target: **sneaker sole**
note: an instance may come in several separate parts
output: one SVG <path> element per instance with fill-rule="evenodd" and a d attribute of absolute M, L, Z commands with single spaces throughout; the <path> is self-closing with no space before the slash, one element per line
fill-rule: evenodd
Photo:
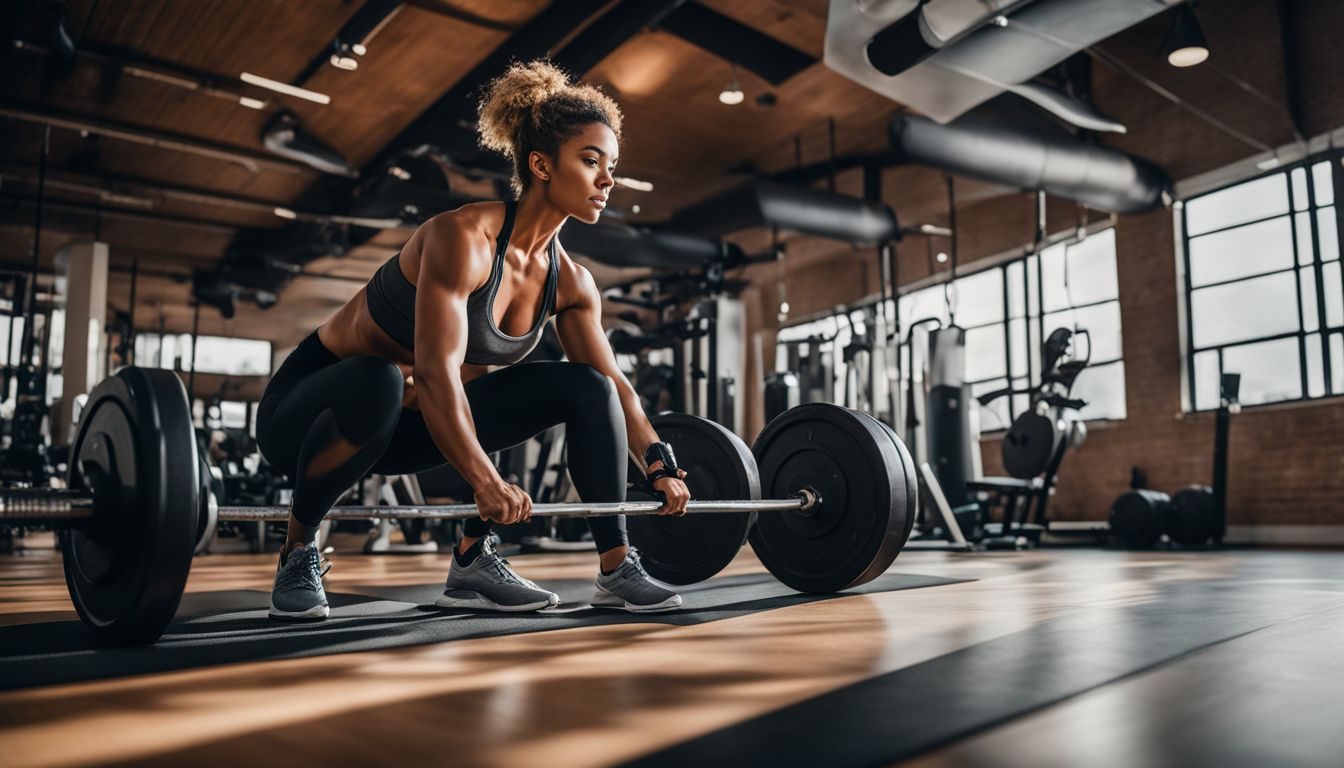
<path fill-rule="evenodd" d="M 437 599 L 434 604 L 439 607 L 448 608 L 482 610 L 505 612 L 523 612 L 534 611 L 551 607 L 558 604 L 558 599 L 541 601 L 516 605 L 505 605 L 499 604 L 479 593 L 471 592 L 467 590 L 454 590 L 458 595 L 451 595 L 446 592 Z"/>
<path fill-rule="evenodd" d="M 269 610 L 269 618 L 286 621 L 315 621 L 325 619 L 329 616 L 329 605 L 318 605 L 303 611 L 283 611 L 277 608 L 272 604 Z"/>
<path fill-rule="evenodd" d="M 590 603 L 593 607 L 623 610 L 634 613 L 652 613 L 672 611 L 681 607 L 683 601 L 679 595 L 674 595 L 656 604 L 644 605 L 633 604 L 613 594 L 600 589 L 594 596 Z"/>

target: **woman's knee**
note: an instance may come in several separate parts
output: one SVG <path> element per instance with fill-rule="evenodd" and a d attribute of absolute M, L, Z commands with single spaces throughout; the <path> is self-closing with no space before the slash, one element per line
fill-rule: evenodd
<path fill-rule="evenodd" d="M 592 399 L 603 400 L 616 398 L 616 390 L 613 381 L 605 374 L 590 365 L 579 363 L 564 363 L 571 386 L 577 397 L 581 399 Z"/>
<path fill-rule="evenodd" d="M 338 406 L 338 420 L 344 432 L 348 430 L 359 434 L 346 435 L 351 439 L 362 441 L 376 438 L 384 434 L 390 435 L 397 422 L 402 408 L 405 380 L 400 368 L 390 360 L 377 356 L 367 355 L 342 360 L 342 380 L 349 394 Z"/>

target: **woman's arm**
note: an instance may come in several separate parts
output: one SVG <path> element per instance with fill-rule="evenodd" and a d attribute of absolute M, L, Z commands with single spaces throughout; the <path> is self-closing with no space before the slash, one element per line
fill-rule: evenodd
<path fill-rule="evenodd" d="M 592 277 L 586 268 L 571 262 L 569 268 L 574 279 L 567 292 L 569 301 L 556 316 L 556 327 L 561 344 L 570 361 L 589 365 L 609 378 L 615 386 L 625 419 L 629 449 L 639 467 L 646 473 L 653 468 L 644 466 L 643 457 L 646 447 L 661 440 L 644 413 L 637 394 L 617 363 L 601 324 L 601 296 Z M 654 485 L 667 499 L 666 512 L 672 514 L 684 513 L 685 504 L 690 498 L 688 488 L 677 478 L 660 478 Z"/>
<path fill-rule="evenodd" d="M 468 336 L 467 297 L 480 281 L 489 262 L 474 229 L 449 217 L 435 221 L 425 232 L 422 242 L 415 311 L 414 366 L 412 371 L 414 397 L 435 445 L 473 488 L 482 517 L 509 524 L 530 516 L 530 499 L 519 489 L 505 482 L 479 444 L 461 376 Z"/>

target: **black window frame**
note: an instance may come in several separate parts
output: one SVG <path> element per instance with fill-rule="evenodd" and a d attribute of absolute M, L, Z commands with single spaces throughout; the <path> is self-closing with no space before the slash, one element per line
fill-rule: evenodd
<path fill-rule="evenodd" d="M 1331 338 L 1337 334 L 1344 336 L 1344 316 L 1337 325 L 1329 325 L 1326 310 L 1325 262 L 1321 261 L 1318 210 L 1334 206 L 1337 243 L 1344 234 L 1344 149 L 1333 149 L 1310 154 L 1299 160 L 1203 191 L 1182 200 L 1179 212 L 1184 323 L 1185 329 L 1183 362 L 1186 376 L 1183 409 L 1192 413 L 1216 410 L 1220 403 L 1201 403 L 1198 396 L 1199 382 L 1195 360 L 1198 354 L 1215 351 L 1219 377 L 1224 369 L 1224 355 L 1227 349 L 1291 338 L 1297 339 L 1300 393 L 1298 397 L 1245 405 L 1250 408 L 1308 402 L 1343 396 L 1344 391 L 1335 392 L 1332 385 Z M 1292 274 L 1297 305 L 1297 330 L 1272 333 L 1196 348 L 1193 305 L 1194 291 L 1261 279 L 1278 274 Z M 1291 266 L 1193 286 L 1190 242 L 1196 238 L 1283 218 L 1289 221 L 1292 258 Z M 1188 204 L 1203 197 L 1274 176 L 1283 176 L 1289 209 L 1284 213 L 1247 220 L 1190 235 L 1187 216 Z M 1308 340 L 1312 335 L 1319 336 L 1322 385 L 1322 394 L 1312 397 L 1307 348 Z M 1306 331 L 1301 271 L 1312 270 L 1315 292 L 1316 330 Z M 1330 168 L 1334 199 L 1330 204 L 1318 205 L 1312 167 L 1323 162 Z M 1310 264 L 1303 264 L 1299 249 L 1298 214 L 1304 214 L 1309 226 L 1312 255 Z M 1305 172 L 1306 207 L 1298 210 L 1291 174 L 1299 169 Z M 1344 245 L 1338 257 L 1331 262 L 1340 264 L 1340 291 L 1344 296 Z"/>

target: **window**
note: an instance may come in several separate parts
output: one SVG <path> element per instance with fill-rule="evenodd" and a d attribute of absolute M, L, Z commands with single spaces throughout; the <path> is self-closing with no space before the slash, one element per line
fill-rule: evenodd
<path fill-rule="evenodd" d="M 268 375 L 271 371 L 271 345 L 269 341 L 208 336 L 199 336 L 195 362 L 197 372 L 231 375 Z M 192 339 L 190 334 L 159 335 L 150 333 L 140 333 L 135 338 L 135 360 L 137 365 L 187 371 L 192 367 Z"/>
<path fill-rule="evenodd" d="M 1215 409 L 1219 404 L 1218 386 L 1222 372 L 1241 373 L 1240 401 L 1247 405 L 1308 399 L 1344 394 L 1344 282 L 1341 278 L 1336 187 L 1344 182 L 1338 152 L 1184 201 L 1180 220 L 1184 244 L 1187 396 L 1192 410 Z"/>
<path fill-rule="evenodd" d="M 946 326 L 951 318 L 966 331 L 965 379 L 973 396 L 1008 387 L 1023 389 L 1040 382 L 1040 341 L 1056 328 L 1087 329 L 1091 345 L 1091 363 L 1075 382 L 1074 395 L 1089 402 L 1079 415 L 1086 420 L 1124 419 L 1126 410 L 1114 229 L 1105 229 L 1077 243 L 1055 245 L 1035 255 L 963 276 L 948 285 L 932 285 L 899 297 L 901 387 L 907 387 L 913 371 L 914 385 L 921 386 L 926 350 L 909 336 L 913 327 Z M 806 354 L 809 347 L 819 346 L 832 354 L 836 402 L 853 404 L 847 396 L 850 376 L 842 354 L 855 334 L 861 334 L 878 316 L 875 305 L 844 313 L 781 329 L 775 367 L 784 371 L 790 345 Z M 980 409 L 980 429 L 985 432 L 1008 429 L 1014 418 L 1028 407 L 1027 395 L 1001 398 Z M 886 303 L 884 317 L 893 318 L 891 301 Z M 880 416 L 887 410 L 879 397 Z"/>

